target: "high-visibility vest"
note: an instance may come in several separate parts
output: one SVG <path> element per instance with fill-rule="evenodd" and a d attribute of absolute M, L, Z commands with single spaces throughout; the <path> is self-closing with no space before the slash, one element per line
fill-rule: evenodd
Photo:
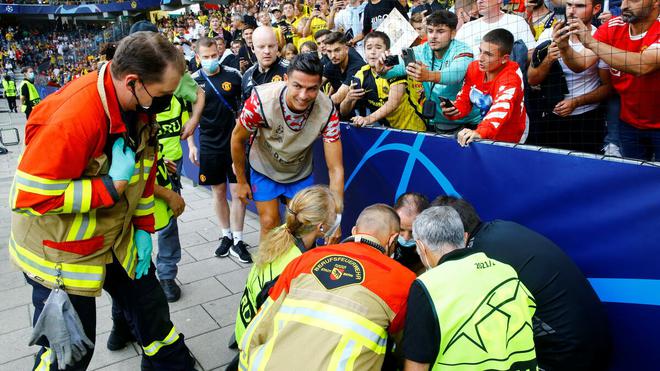
<path fill-rule="evenodd" d="M 262 267 L 253 264 L 246 282 L 246 286 L 240 301 L 235 324 L 235 339 L 239 343 L 245 331 L 245 330 L 256 314 L 259 308 L 257 304 L 257 297 L 261 292 L 266 284 L 277 278 L 291 261 L 301 255 L 303 250 L 297 245 L 293 243 L 288 250 L 272 262 Z"/>
<path fill-rule="evenodd" d="M 175 96 L 173 96 L 168 110 L 157 114 L 156 119 L 160 127 L 158 132 L 158 136 L 160 151 L 167 160 L 175 161 L 182 158 L 183 153 L 180 141 L 180 136 L 183 125 L 189 118 L 188 109 L 180 99 Z"/>
<path fill-rule="evenodd" d="M 454 260 L 448 260 L 418 277 L 429 295 L 439 321 L 440 335 L 440 347 L 437 358 L 432 366 L 432 370 L 537 370 L 533 334 L 532 318 L 535 311 L 535 302 L 532 295 L 518 278 L 517 274 L 511 266 L 492 259 L 480 251 Z"/>
<path fill-rule="evenodd" d="M 27 97 L 27 101 L 23 101 L 21 107 L 21 112 L 26 112 L 28 104 L 32 108 L 37 105 L 40 101 L 40 97 L 35 87 L 32 83 L 27 80 L 23 80 L 21 87 L 21 92 L 23 85 L 27 85 L 28 87 L 29 96 Z"/>
<path fill-rule="evenodd" d="M 8 80 L 8 81 L 3 79 L 2 82 L 3 87 L 5 96 L 8 97 L 16 97 L 17 95 L 16 86 L 14 81 L 12 80 Z"/>
<path fill-rule="evenodd" d="M 92 176 L 76 180 L 52 180 L 34 176 L 17 170 L 10 192 L 10 204 L 13 210 L 9 250 L 11 258 L 27 276 L 50 289 L 63 283 L 65 291 L 71 294 L 86 296 L 100 296 L 104 281 L 106 264 L 112 263 L 114 255 L 130 277 L 134 278 L 137 261 L 137 249 L 134 239 L 133 217 L 151 215 L 155 209 L 153 196 L 142 198 L 155 157 L 156 147 L 150 145 L 151 130 L 141 130 L 152 123 L 140 120 L 136 124 L 136 131 L 141 134 L 134 172 L 122 197 L 111 207 L 91 209 Z M 17 189 L 47 195 L 63 195 L 64 203 L 60 212 L 42 214 L 16 208 Z M 84 174 L 107 175 L 109 168 L 109 159 L 105 153 L 87 164 Z M 104 83 L 106 64 L 100 68 L 97 81 L 97 88 L 104 110 L 109 113 Z"/>
<path fill-rule="evenodd" d="M 155 230 L 160 230 L 166 227 L 169 223 L 174 214 L 166 201 L 158 197 L 154 197 L 154 212 Z M 169 174 L 164 162 L 164 158 L 162 152 L 158 152 L 158 157 L 157 166 L 156 183 L 161 186 L 167 189 L 173 189 Z"/>

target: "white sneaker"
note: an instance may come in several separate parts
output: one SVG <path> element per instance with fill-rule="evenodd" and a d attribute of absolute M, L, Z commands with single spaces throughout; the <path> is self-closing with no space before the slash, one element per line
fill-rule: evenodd
<path fill-rule="evenodd" d="M 615 144 L 611 143 L 607 143 L 604 147 L 603 149 L 604 155 L 608 156 L 621 157 L 622 157 L 619 146 Z"/>

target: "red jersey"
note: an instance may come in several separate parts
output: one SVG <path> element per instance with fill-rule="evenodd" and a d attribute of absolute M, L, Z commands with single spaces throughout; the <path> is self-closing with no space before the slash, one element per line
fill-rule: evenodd
<path fill-rule="evenodd" d="M 621 97 L 621 107 L 620 118 L 625 122 L 639 129 L 660 129 L 660 74 L 660 70 L 643 76 L 636 76 L 610 67 L 611 81 L 614 88 Z M 624 22 L 620 17 L 614 17 L 599 28 L 593 36 L 597 40 L 619 49 L 631 52 L 640 53 L 647 49 L 660 47 L 660 21 L 656 20 L 647 32 L 641 35 L 631 36 L 629 23 Z"/>
<path fill-rule="evenodd" d="M 254 91 L 253 91 L 249 98 L 245 103 L 238 122 L 247 130 L 252 133 L 265 124 L 266 120 L 262 116 L 262 111 L 260 107 L 259 99 Z M 306 111 L 302 113 L 297 113 L 289 109 L 283 98 L 284 94 L 280 98 L 280 104 L 283 110 L 285 120 L 293 130 L 301 130 L 310 112 Z M 322 131 L 322 137 L 324 142 L 331 143 L 340 140 L 340 130 L 339 117 L 337 112 L 334 108 L 331 117 L 328 123 Z"/>
<path fill-rule="evenodd" d="M 485 82 L 486 72 L 479 70 L 479 61 L 473 61 L 468 67 L 464 83 L 454 104 L 461 114 L 447 117 L 451 120 L 457 120 L 466 116 L 471 112 L 474 104 L 481 110 L 483 118 L 476 130 L 483 139 L 507 142 L 518 143 L 523 140 L 527 125 L 527 116 L 523 101 L 524 95 L 523 83 L 517 63 L 510 60 L 492 81 Z"/>

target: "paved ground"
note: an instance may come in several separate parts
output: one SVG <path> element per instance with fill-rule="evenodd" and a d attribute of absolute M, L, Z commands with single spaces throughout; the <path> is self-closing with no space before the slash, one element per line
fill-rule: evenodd
<path fill-rule="evenodd" d="M 184 181 L 183 196 L 188 206 L 179 220 L 180 238 L 183 250 L 177 279 L 182 289 L 182 296 L 179 301 L 170 305 L 170 312 L 177 329 L 185 335 L 187 344 L 198 361 L 198 367 L 202 370 L 221 370 L 236 354 L 226 346 L 233 329 L 238 302 L 250 267 L 230 258 L 219 259 L 214 256 L 220 232 L 217 220 L 211 208 L 211 194 L 203 187 L 193 187 L 189 181 Z M 7 203 L 9 190 L 16 166 L 21 146 L 11 146 L 9 155 L 0 155 L 0 370 L 22 371 L 31 369 L 36 348 L 27 345 L 31 330 L 31 320 L 33 309 L 31 302 L 31 292 L 22 275 L 10 261 L 7 246 L 10 224 L 10 211 Z M 139 371 L 141 352 L 137 343 L 117 352 L 109 352 L 105 345 L 111 326 L 109 294 L 104 293 L 97 301 L 97 330 L 96 347 L 89 370 Z M 254 214 L 247 213 L 244 239 L 250 246 L 257 246 L 259 237 L 259 224 Z M 23 114 L 0 113 L 0 128 L 16 127 L 20 131 L 22 140 L 25 121 Z M 0 111 L 6 108 L 6 100 L 1 100 Z M 154 242 L 154 256 L 158 245 Z"/>

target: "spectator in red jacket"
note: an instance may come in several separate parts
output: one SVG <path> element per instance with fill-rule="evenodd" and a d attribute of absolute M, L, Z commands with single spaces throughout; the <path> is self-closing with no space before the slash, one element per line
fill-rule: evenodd
<path fill-rule="evenodd" d="M 455 101 L 451 104 L 447 102 L 442 102 L 442 113 L 451 120 L 457 120 L 469 114 L 474 104 L 481 111 L 482 119 L 475 130 L 466 128 L 458 132 L 457 138 L 460 145 L 465 146 L 477 139 L 486 139 L 516 143 L 521 143 L 525 141 L 527 133 L 527 116 L 523 101 L 523 85 L 521 73 L 516 62 L 510 60 L 510 56 L 514 42 L 513 35 L 505 29 L 496 29 L 487 33 L 481 41 L 479 59 L 472 62 L 468 67 L 464 84 Z"/>

